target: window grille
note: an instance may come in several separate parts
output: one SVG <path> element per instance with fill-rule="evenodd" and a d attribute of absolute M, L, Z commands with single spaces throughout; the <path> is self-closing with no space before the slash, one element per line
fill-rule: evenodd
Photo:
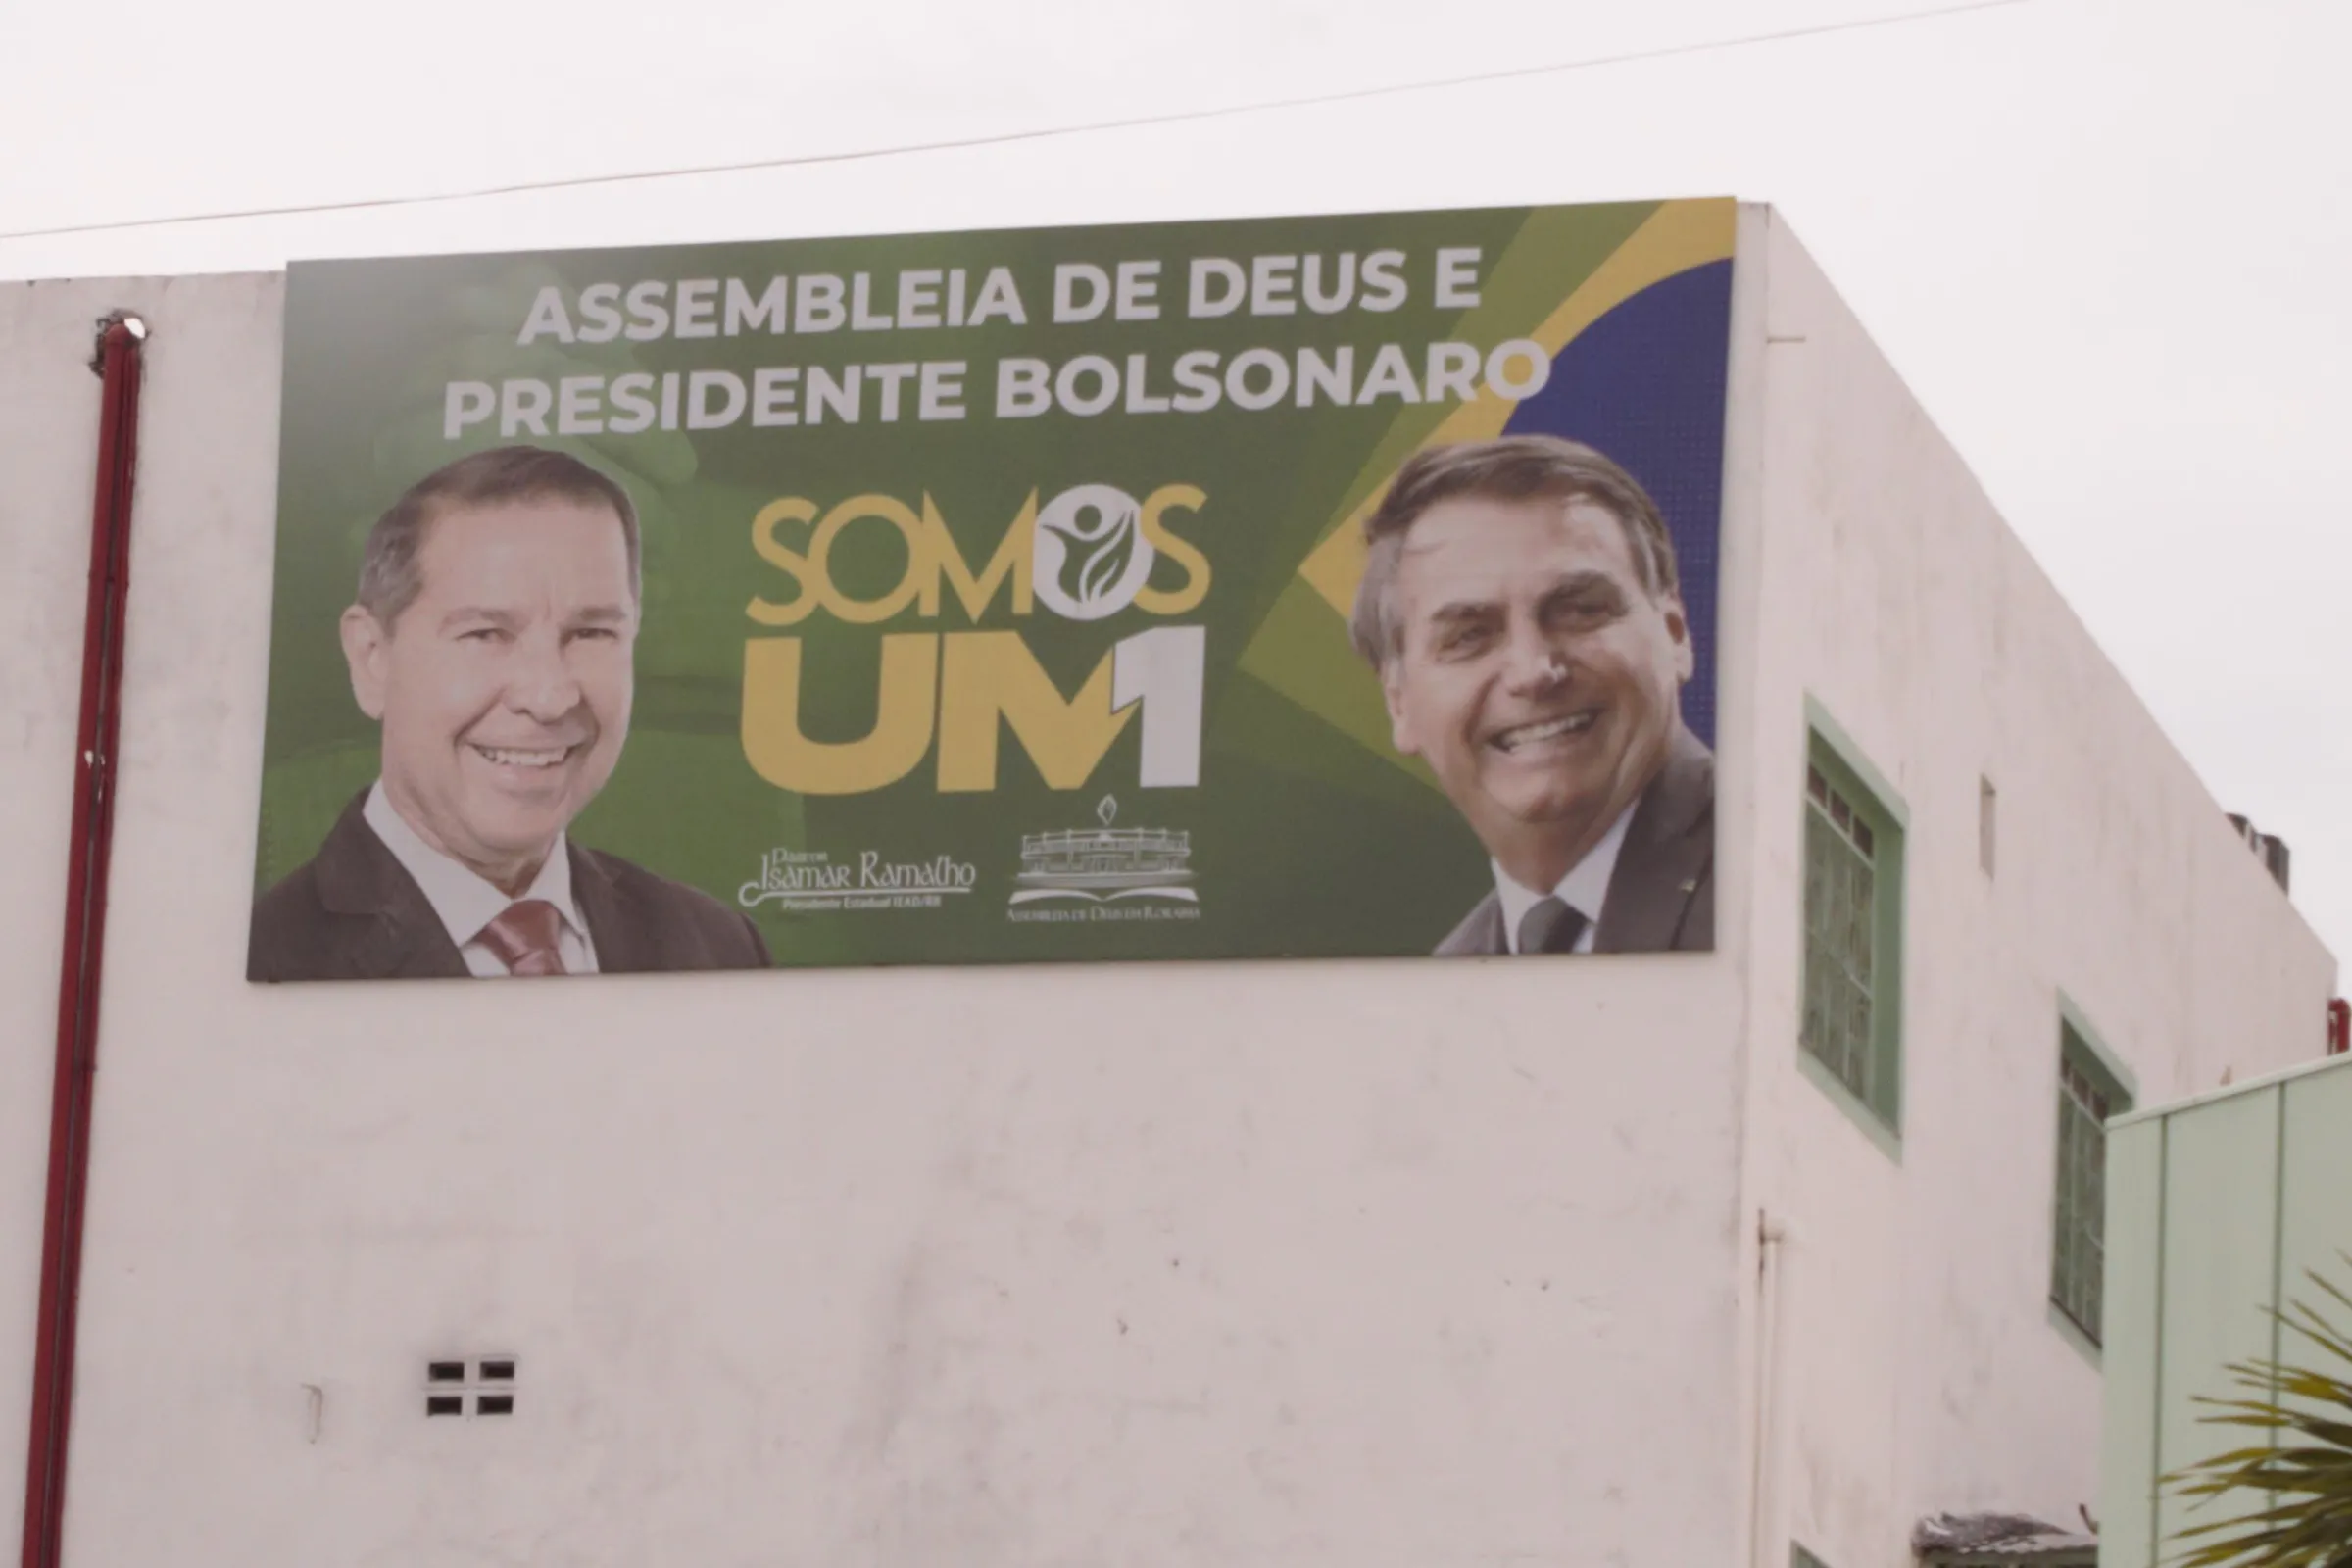
<path fill-rule="evenodd" d="M 2095 1053 L 2071 1025 L 2062 1024 L 2058 1103 L 2058 1135 L 2051 1300 L 2095 1346 L 2101 1342 L 2104 1238 L 2105 1121 L 2129 1108 L 2128 1099 L 2100 1064 Z"/>
<path fill-rule="evenodd" d="M 1817 733 L 1808 766 L 1803 840 L 1803 964 L 1800 1041 L 1803 1050 L 1889 1132 L 1897 1126 L 1900 1095 L 1899 994 L 1902 829 L 1898 818 Z"/>

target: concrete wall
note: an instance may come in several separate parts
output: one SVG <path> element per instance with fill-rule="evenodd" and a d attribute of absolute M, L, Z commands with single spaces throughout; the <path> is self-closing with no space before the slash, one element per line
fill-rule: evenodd
<path fill-rule="evenodd" d="M 9 843 L 33 846 L 36 875 L 0 886 L 11 951 L 48 996 L 95 409 L 88 323 L 108 306 L 137 307 L 154 324 L 138 491 L 113 917 L 66 1549 L 76 1568 L 289 1564 L 1266 1564 L 1720 1563 L 1738 1549 L 1737 1335 L 1743 828 L 1726 828 L 1724 952 L 1562 964 L 1274 963 L 618 977 L 549 987 L 421 984 L 252 987 L 243 980 L 269 615 L 281 279 L 239 277 L 0 289 L 7 441 L 8 671 L 39 676 L 32 728 L 4 730 Z M 21 1032 L 10 987 L 0 1444 L 18 1444 L 31 1280 L 20 1218 L 31 1209 L 48 1031 Z M 423 1418 L 426 1359 L 488 1351 L 520 1357 L 519 1413 L 510 1421 Z"/>
<path fill-rule="evenodd" d="M 1269 963 L 602 978 L 560 987 L 249 987 L 242 979 L 267 651 L 281 280 L 270 275 L 0 289 L 0 784 L 6 979 L 0 995 L 0 1464 L 20 1475 L 98 382 L 83 368 L 97 316 L 129 305 L 154 323 L 138 491 L 119 834 L 67 1549 L 75 1564 L 1174 1563 L 1782 1563 L 1791 1535 L 1838 1567 L 1901 1559 L 1911 1520 L 1940 1507 L 2029 1508 L 2062 1522 L 2093 1495 L 2099 1374 L 2045 1313 L 2061 990 L 2158 1101 L 2316 1052 L 2333 967 L 1786 231 L 1759 208 L 1742 213 L 1724 549 L 1718 954 L 1557 964 Z M 1910 812 L 1904 1126 L 1892 1158 L 1796 1069 L 1801 787 L 1808 694 L 1899 790 Z M 514 1420 L 425 1421 L 424 1361 L 495 1351 L 521 1358 Z M 1997 872 L 1978 867 L 1978 778 L 2000 789 Z M 1758 1288 L 1758 1212 L 1792 1226 L 1770 1289 Z"/>
<path fill-rule="evenodd" d="M 1760 208 L 1743 212 L 1741 258 L 1762 257 L 1761 342 L 1740 403 L 1764 411 L 1751 480 L 1762 488 L 1754 721 L 1747 1205 L 1788 1221 L 1776 1383 L 1786 1392 L 1768 1456 L 1766 1559 L 1784 1562 L 1790 1535 L 1837 1568 L 1904 1560 L 1912 1521 L 1936 1509 L 2023 1509 L 2079 1529 L 2078 1505 L 2096 1504 L 2100 1372 L 2047 1317 L 2062 991 L 2132 1069 L 2143 1103 L 2321 1054 L 2334 963 L 2279 892 L 1786 228 Z M 1904 1106 L 1899 1152 L 1891 1156 L 1797 1069 L 1801 965 L 1801 833 L 1808 694 L 1842 727 L 1908 805 Z M 1995 873 L 1980 868 L 1979 779 L 1999 791 Z"/>
<path fill-rule="evenodd" d="M 53 1052 L 80 682 L 80 655 L 101 384 L 86 368 L 69 373 L 92 356 L 97 309 L 71 290 L 47 286 L 20 290 L 0 318 L 0 1541 L 14 1543 L 20 1534 L 51 1099 Z M 54 449 L 69 431 L 79 454 Z"/>

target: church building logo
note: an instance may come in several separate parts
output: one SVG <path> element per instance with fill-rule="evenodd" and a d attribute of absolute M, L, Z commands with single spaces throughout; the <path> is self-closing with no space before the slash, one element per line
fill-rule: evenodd
<path fill-rule="evenodd" d="M 1155 828 L 1114 827 L 1118 803 L 1106 794 L 1097 806 L 1098 828 L 1024 835 L 1021 846 L 1021 865 L 1009 903 L 1014 906 L 1053 900 L 1099 904 L 1111 901 L 1159 900 L 1198 904 L 1190 861 L 1190 833 Z"/>

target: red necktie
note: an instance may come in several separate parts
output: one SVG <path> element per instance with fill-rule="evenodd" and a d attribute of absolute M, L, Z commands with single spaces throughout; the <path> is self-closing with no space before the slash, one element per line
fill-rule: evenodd
<path fill-rule="evenodd" d="M 567 973 L 557 945 L 564 918 L 556 906 L 545 900 L 522 900 L 512 905 L 480 931 L 479 938 L 508 968 L 512 975 L 519 977 L 558 975 Z"/>

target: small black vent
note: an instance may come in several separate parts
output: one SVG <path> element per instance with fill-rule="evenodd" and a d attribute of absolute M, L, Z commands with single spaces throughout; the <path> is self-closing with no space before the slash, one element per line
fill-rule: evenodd
<path fill-rule="evenodd" d="M 513 1416 L 515 1407 L 518 1357 L 509 1352 L 457 1359 L 432 1359 L 426 1363 L 426 1412 L 428 1416 Z"/>

